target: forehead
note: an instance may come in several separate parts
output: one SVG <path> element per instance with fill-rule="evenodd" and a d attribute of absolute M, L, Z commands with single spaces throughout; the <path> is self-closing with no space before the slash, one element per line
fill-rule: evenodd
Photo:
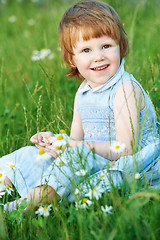
<path fill-rule="evenodd" d="M 99 28 L 94 27 L 94 28 L 90 26 L 82 26 L 75 28 L 75 27 L 69 32 L 71 33 L 70 38 L 72 47 L 75 48 L 78 42 L 82 42 L 87 41 L 93 38 L 99 38 L 104 37 L 112 39 L 116 41 L 116 43 L 119 43 L 118 39 L 116 39 L 110 31 L 106 31 L 106 27 L 105 30 L 103 27 Z"/>

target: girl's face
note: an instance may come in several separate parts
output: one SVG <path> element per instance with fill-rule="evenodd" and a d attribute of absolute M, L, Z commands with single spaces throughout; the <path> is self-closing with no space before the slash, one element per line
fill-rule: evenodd
<path fill-rule="evenodd" d="M 82 76 L 86 79 L 91 88 L 94 88 L 104 84 L 116 73 L 120 65 L 120 49 L 119 47 L 114 40 L 107 36 L 103 36 L 98 38 L 91 38 L 87 41 L 83 40 L 82 36 L 80 31 L 79 36 L 79 38 L 76 44 L 75 48 L 73 48 L 74 55 L 73 58 L 73 62 Z"/>

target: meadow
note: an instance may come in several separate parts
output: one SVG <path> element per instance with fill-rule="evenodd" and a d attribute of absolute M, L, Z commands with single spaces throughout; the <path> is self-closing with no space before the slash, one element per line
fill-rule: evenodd
<path fill-rule="evenodd" d="M 76 1 L 68 0 L 0 0 L 0 123 L 0 157 L 24 146 L 31 145 L 30 138 L 35 133 L 41 131 L 51 131 L 57 134 L 62 128 L 69 134 L 73 111 L 73 104 L 76 91 L 81 82 L 79 80 L 66 77 L 67 67 L 61 60 L 61 54 L 58 42 L 58 24 L 65 10 Z M 151 239 L 155 240 L 160 239 L 160 207 L 160 189 L 151 189 L 146 182 L 141 182 L 138 177 L 129 182 L 122 183 L 120 192 L 116 186 L 109 193 L 105 192 L 101 198 L 94 200 L 94 204 L 80 209 L 73 203 L 68 204 L 65 199 L 59 204 L 54 203 L 49 212 L 49 216 L 41 216 L 35 213 L 32 209 L 24 215 L 25 201 L 18 210 L 8 213 L 0 212 L 0 239 L 61 239 L 72 240 L 105 239 L 109 240 L 116 239 Z M 160 19 L 159 15 L 160 5 L 159 0 L 108 0 L 107 2 L 116 9 L 120 16 L 129 39 L 130 49 L 125 61 L 125 69 L 134 75 L 148 93 L 154 105 L 158 120 L 160 121 L 160 54 L 159 50 L 160 36 Z M 18 193 L 14 191 L 1 198 L 1 202 L 7 202 L 17 197 Z M 100 206 L 107 206 L 112 208 L 104 209 Z"/>

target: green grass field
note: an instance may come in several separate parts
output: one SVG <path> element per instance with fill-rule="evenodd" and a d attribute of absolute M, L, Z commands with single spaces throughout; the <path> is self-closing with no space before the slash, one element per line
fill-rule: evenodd
<path fill-rule="evenodd" d="M 73 111 L 73 104 L 75 93 L 81 81 L 72 79 L 66 77 L 67 67 L 61 60 L 61 54 L 59 49 L 57 32 L 58 24 L 65 10 L 76 1 L 70 0 L 41 0 L 37 1 L 25 0 L 0 0 L 0 122 L 0 156 L 7 154 L 21 147 L 31 144 L 29 138 L 38 131 L 46 131 L 59 132 L 60 129 L 64 129 L 69 134 Z M 134 179 L 129 183 L 123 183 L 121 193 L 116 187 L 109 193 L 105 193 L 101 199 L 96 201 L 87 209 L 76 209 L 75 204 L 68 204 L 65 200 L 58 204 L 54 204 L 53 208 L 48 217 L 36 216 L 32 210 L 23 216 L 23 205 L 20 209 L 9 214 L 0 213 L 0 239 L 37 239 L 59 239 L 74 240 L 78 239 L 85 240 L 93 239 L 97 240 L 128 239 L 151 239 L 155 240 L 160 239 L 160 210 L 159 206 L 160 202 L 160 190 L 150 190 L 146 183 L 142 186 L 139 180 Z M 159 96 L 160 88 L 160 54 L 159 50 L 160 36 L 160 18 L 159 16 L 160 4 L 159 0 L 108 0 L 106 2 L 112 5 L 116 9 L 120 16 L 129 39 L 130 49 L 125 61 L 126 70 L 134 75 L 148 93 L 155 107 L 158 119 L 160 120 L 160 100 Z M 51 49 L 51 53 L 42 60 L 32 61 L 33 50 Z M 102 205 L 112 206 L 112 214 L 105 214 L 101 209 Z M 8 201 L 16 196 L 7 196 L 4 201 Z"/>

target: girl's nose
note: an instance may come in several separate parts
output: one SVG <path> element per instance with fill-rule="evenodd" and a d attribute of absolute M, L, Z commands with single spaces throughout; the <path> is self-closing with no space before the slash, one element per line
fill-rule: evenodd
<path fill-rule="evenodd" d="M 98 50 L 94 52 L 94 61 L 96 62 L 103 61 L 104 60 L 104 56 L 102 51 L 100 50 Z"/>

